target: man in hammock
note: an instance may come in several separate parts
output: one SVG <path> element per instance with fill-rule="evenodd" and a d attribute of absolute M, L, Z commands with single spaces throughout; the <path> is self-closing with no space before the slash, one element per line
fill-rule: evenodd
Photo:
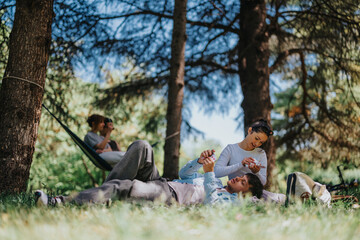
<path fill-rule="evenodd" d="M 105 139 L 105 136 L 106 138 L 108 132 L 114 130 L 113 122 L 112 119 L 105 117 L 104 122 L 105 126 L 104 126 L 103 130 L 100 130 L 100 136 Z M 110 139 L 109 140 L 108 144 L 109 144 L 112 151 L 121 151 L 119 143 L 114 140 Z"/>
<path fill-rule="evenodd" d="M 227 182 L 227 186 L 223 187 L 220 180 L 214 177 L 214 159 L 211 158 L 213 151 L 207 150 L 201 153 L 200 157 L 187 163 L 181 170 L 179 174 L 181 179 L 170 181 L 160 178 L 158 171 L 154 163 L 153 151 L 150 145 L 145 141 L 139 140 L 130 145 L 120 164 L 115 165 L 102 186 L 83 191 L 71 197 L 60 196 L 54 197 L 49 197 L 40 190 L 36 191 L 37 205 L 55 205 L 68 202 L 79 204 L 94 203 L 105 203 L 111 200 L 119 200 L 132 199 L 153 201 L 160 200 L 169 204 L 175 202 L 185 205 L 203 203 L 211 204 L 219 202 L 239 202 L 238 196 L 250 193 L 258 198 L 261 198 L 263 186 L 256 175 L 250 173 L 243 176 L 232 179 Z M 201 166 L 206 174 L 202 175 L 197 172 Z"/>

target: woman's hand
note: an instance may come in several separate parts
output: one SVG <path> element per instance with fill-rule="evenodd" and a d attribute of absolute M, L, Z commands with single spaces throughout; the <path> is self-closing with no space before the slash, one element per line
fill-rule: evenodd
<path fill-rule="evenodd" d="M 248 167 L 252 165 L 252 163 L 253 165 L 255 161 L 256 160 L 250 157 L 246 158 L 244 158 L 242 162 L 242 165 L 245 166 L 247 165 Z"/>
<path fill-rule="evenodd" d="M 210 172 L 214 172 L 214 169 L 215 161 L 211 158 L 208 157 L 204 159 L 203 162 L 203 169 L 205 173 Z"/>
<path fill-rule="evenodd" d="M 256 160 L 250 157 L 247 158 L 244 158 L 242 162 L 242 165 L 248 167 L 252 172 L 253 173 L 255 174 L 259 172 L 261 167 L 262 166 L 256 165 L 255 161 Z"/>
<path fill-rule="evenodd" d="M 259 166 L 255 164 L 251 165 L 250 164 L 248 168 L 253 172 L 251 173 L 254 173 L 255 174 L 259 172 L 260 170 L 260 166 Z"/>
<path fill-rule="evenodd" d="M 205 157 L 206 158 L 207 158 L 211 156 L 212 156 L 215 151 L 216 150 L 207 150 L 203 151 L 200 155 L 199 160 L 198 158 L 198 163 L 203 164 L 204 164 Z"/>

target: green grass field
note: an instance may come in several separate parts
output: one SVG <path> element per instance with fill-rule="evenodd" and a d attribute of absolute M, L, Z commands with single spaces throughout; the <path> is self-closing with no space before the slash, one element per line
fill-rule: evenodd
<path fill-rule="evenodd" d="M 35 208 L 32 195 L 21 195 L 16 197 L 0 197 L 0 239 L 82 239 L 86 240 L 95 239 L 179 239 L 184 240 L 195 239 L 199 240 L 218 239 L 354 239 L 360 239 L 360 209 L 353 209 L 351 204 L 338 204 L 329 209 L 312 203 L 306 204 L 294 204 L 287 208 L 276 205 L 261 205 L 244 204 L 240 206 L 194 206 L 190 207 L 170 206 L 154 203 L 143 203 L 115 202 L 109 207 L 101 205 L 81 207 L 70 205 L 54 208 Z"/>

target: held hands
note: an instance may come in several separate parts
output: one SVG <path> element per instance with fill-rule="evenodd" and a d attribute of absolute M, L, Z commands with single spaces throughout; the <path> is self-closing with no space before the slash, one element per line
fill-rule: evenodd
<path fill-rule="evenodd" d="M 215 152 L 215 150 L 207 150 L 203 151 L 200 155 L 199 160 L 198 158 L 198 163 L 203 164 L 204 164 L 204 160 L 207 158 L 212 156 Z"/>
<path fill-rule="evenodd" d="M 214 172 L 214 168 L 215 162 L 212 158 L 206 157 L 208 158 L 203 159 L 203 169 L 205 173 L 210 172 Z"/>
<path fill-rule="evenodd" d="M 202 164 L 203 165 L 203 169 L 205 173 L 208 172 L 213 172 L 214 170 L 215 161 L 215 157 L 213 155 L 215 152 L 215 150 L 204 150 L 200 155 L 199 160 L 198 158 L 198 163 Z"/>
<path fill-rule="evenodd" d="M 259 172 L 260 170 L 260 168 L 264 168 L 263 166 L 254 159 L 250 157 L 246 158 L 244 158 L 242 162 L 242 165 L 249 168 L 252 172 L 253 173 L 255 174 Z"/>
<path fill-rule="evenodd" d="M 105 152 L 109 152 L 112 151 L 110 147 L 109 147 L 105 149 L 99 149 L 101 148 L 96 149 L 96 153 L 100 154 Z"/>

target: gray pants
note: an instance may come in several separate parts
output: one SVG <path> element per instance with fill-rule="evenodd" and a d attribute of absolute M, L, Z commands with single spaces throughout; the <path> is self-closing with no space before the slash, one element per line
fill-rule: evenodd
<path fill-rule="evenodd" d="M 131 198 L 149 200 L 153 201 L 156 199 L 160 199 L 165 202 L 169 202 L 172 197 L 172 193 L 166 181 L 161 179 L 154 162 L 152 147 L 145 141 L 139 140 L 134 142 L 129 146 L 127 151 L 122 160 L 114 166 L 113 170 L 109 174 L 102 186 L 83 191 L 71 197 L 64 197 L 64 202 L 74 202 L 78 204 L 91 203 L 103 203 L 109 200 L 117 200 Z"/>
<path fill-rule="evenodd" d="M 160 179 L 158 171 L 155 165 L 154 159 L 153 152 L 152 148 L 148 142 L 141 140 L 139 140 L 132 143 L 128 148 L 123 158 L 120 162 L 116 164 L 105 180 L 105 182 L 115 179 L 123 180 L 127 179 L 132 180 L 137 179 L 143 181 L 148 181 Z"/>
<path fill-rule="evenodd" d="M 85 190 L 79 193 L 73 197 L 63 197 L 64 202 L 72 202 L 80 205 L 88 203 L 105 203 L 112 199 L 112 201 L 119 200 L 142 200 L 153 201 L 158 200 L 165 203 L 170 204 L 175 199 L 166 181 L 159 180 L 155 180 L 147 182 L 143 182 L 138 180 L 121 180 L 116 179 L 105 182 L 102 186 L 95 188 Z"/>

